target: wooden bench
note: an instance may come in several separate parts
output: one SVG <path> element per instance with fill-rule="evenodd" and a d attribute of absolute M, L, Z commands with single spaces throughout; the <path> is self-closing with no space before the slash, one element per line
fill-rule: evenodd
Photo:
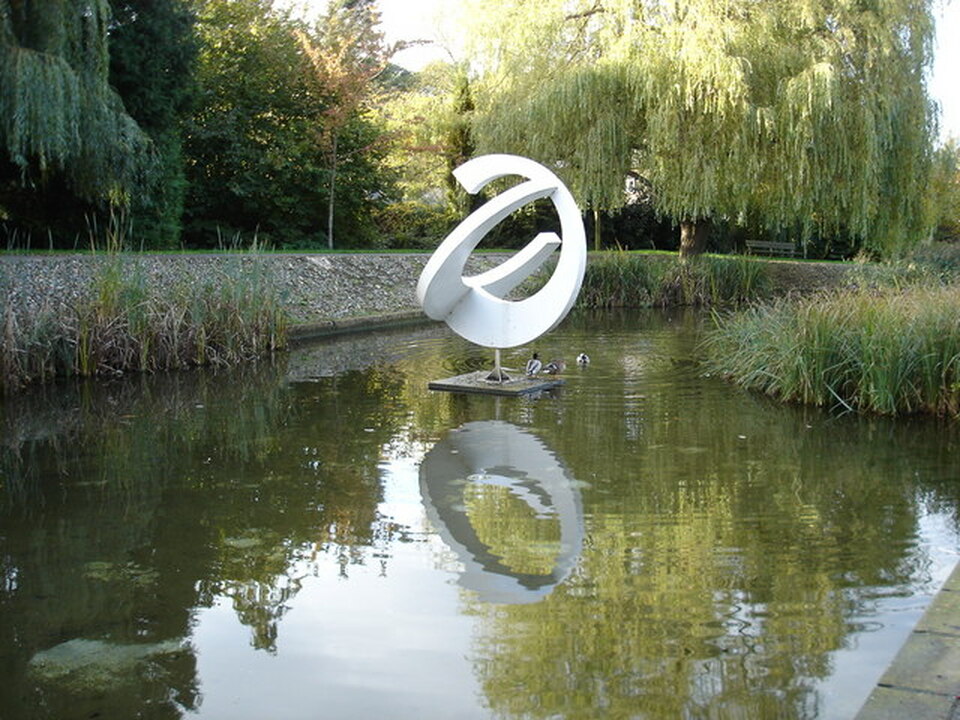
<path fill-rule="evenodd" d="M 798 253 L 795 243 L 791 242 L 770 241 L 748 240 L 745 243 L 748 254 L 758 254 L 781 257 L 797 257 Z"/>

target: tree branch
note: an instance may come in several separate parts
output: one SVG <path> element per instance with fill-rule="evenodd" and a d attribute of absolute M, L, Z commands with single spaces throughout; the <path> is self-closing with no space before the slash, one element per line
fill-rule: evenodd
<path fill-rule="evenodd" d="M 579 13 L 572 14 L 565 16 L 565 20 L 575 20 L 584 19 L 596 14 L 606 12 L 606 10 L 598 0 L 597 0 L 592 8 Z"/>

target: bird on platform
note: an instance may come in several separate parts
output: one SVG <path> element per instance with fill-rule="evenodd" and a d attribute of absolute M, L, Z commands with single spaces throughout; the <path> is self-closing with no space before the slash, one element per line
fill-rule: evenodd
<path fill-rule="evenodd" d="M 576 361 L 579 366 L 585 366 L 590 363 L 590 359 L 588 355 L 582 352 L 577 356 Z"/>
<path fill-rule="evenodd" d="M 542 361 L 538 358 L 538 353 L 534 352 L 532 356 L 528 361 L 525 368 L 525 374 L 529 377 L 539 374 L 543 366 Z"/>
<path fill-rule="evenodd" d="M 561 373 L 566 367 L 566 363 L 561 359 L 555 359 L 557 360 L 552 360 L 542 367 L 542 372 L 546 374 L 555 375 Z"/>

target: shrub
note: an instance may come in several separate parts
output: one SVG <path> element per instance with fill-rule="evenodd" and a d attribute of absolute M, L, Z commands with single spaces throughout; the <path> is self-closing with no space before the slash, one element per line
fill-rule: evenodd
<path fill-rule="evenodd" d="M 710 306 L 740 303 L 762 297 L 766 294 L 768 287 L 764 263 L 738 256 L 702 256 L 683 263 L 674 255 L 620 252 L 606 252 L 591 256 L 587 267 L 579 300 L 580 306 L 598 308 L 667 306 L 678 305 Z"/>
<path fill-rule="evenodd" d="M 256 264 L 243 265 L 240 258 L 221 275 L 203 282 L 190 282 L 185 277 L 171 287 L 150 287 L 140 266 L 119 255 L 103 265 L 88 295 L 71 305 L 50 306 L 28 311 L 14 302 L 8 284 L 0 282 L 0 289 L 5 301 L 0 311 L 0 389 L 10 390 L 32 382 L 42 382 L 58 376 L 87 376 L 115 374 L 131 371 L 156 371 L 199 365 L 227 365 L 251 359 L 285 345 L 287 321 L 272 282 Z"/>
<path fill-rule="evenodd" d="M 889 414 L 923 412 L 956 417 L 960 412 L 960 287 L 946 287 L 880 291 L 854 290 L 823 296 L 789 299 L 720 316 L 705 342 L 709 367 L 741 385 L 785 400 L 814 405 Z"/>
<path fill-rule="evenodd" d="M 377 213 L 376 222 L 379 231 L 384 238 L 387 247 L 401 249 L 433 249 L 458 222 L 447 208 L 441 206 L 409 201 L 388 204 Z"/>

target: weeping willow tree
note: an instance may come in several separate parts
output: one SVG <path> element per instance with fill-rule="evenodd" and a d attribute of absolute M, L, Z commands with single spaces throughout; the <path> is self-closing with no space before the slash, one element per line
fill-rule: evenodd
<path fill-rule="evenodd" d="M 0 0 L 0 184 L 0 211 L 5 206 L 12 216 L 19 196 L 43 193 L 51 184 L 62 185 L 70 193 L 83 200 L 96 203 L 123 201 L 149 171 L 152 152 L 150 141 L 124 109 L 121 99 L 108 85 L 109 63 L 107 36 L 110 15 L 108 0 L 48 0 L 39 3 L 20 0 Z"/>
<path fill-rule="evenodd" d="M 700 252 L 711 219 L 749 222 L 777 231 L 847 235 L 871 253 L 891 254 L 929 234 L 924 202 L 935 130 L 935 114 L 923 77 L 932 59 L 932 0 L 579 0 L 545 0 L 539 3 L 474 0 L 470 17 L 491 18 L 484 6 L 497 5 L 496 20 L 477 20 L 478 64 L 487 68 L 478 132 L 480 148 L 523 152 L 556 165 L 583 204 L 609 210 L 624 201 L 623 182 L 628 169 L 641 173 L 653 183 L 658 211 L 681 223 L 681 254 Z"/>

